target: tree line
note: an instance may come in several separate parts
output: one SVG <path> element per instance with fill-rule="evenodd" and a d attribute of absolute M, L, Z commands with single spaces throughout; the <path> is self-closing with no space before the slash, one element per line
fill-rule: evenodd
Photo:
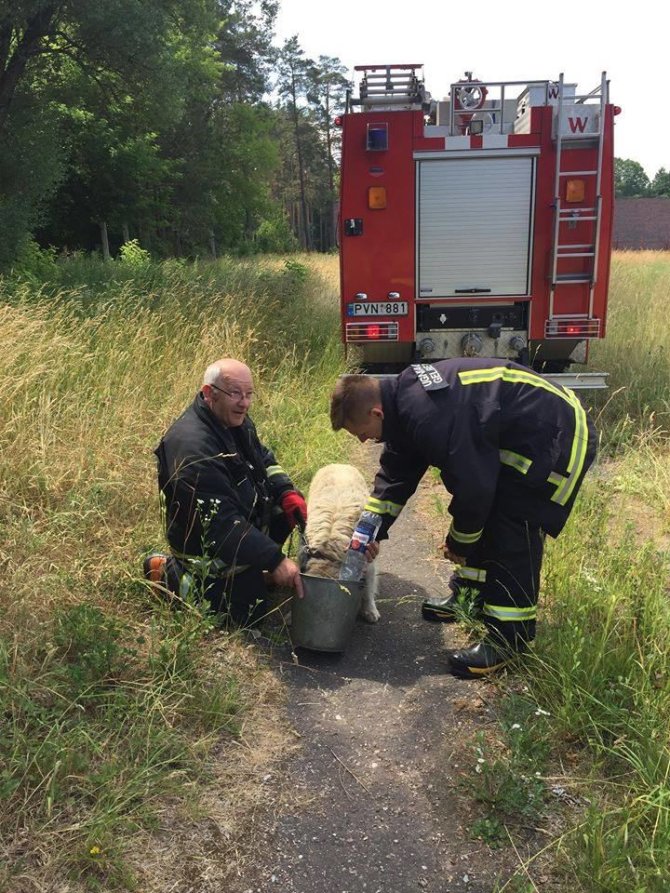
<path fill-rule="evenodd" d="M 670 197 L 670 172 L 662 167 L 657 172 L 652 181 L 648 176 L 640 163 L 630 159 L 615 158 L 615 193 L 617 197 Z"/>
<path fill-rule="evenodd" d="M 156 255 L 193 256 L 235 250 L 327 250 L 334 245 L 339 131 L 332 123 L 347 91 L 346 69 L 336 57 L 306 58 L 296 36 L 277 47 L 273 42 L 278 0 L 105 0 L 0 0 L 0 267 L 10 265 L 28 239 L 61 251 L 98 250 L 107 257 L 132 238 Z"/>

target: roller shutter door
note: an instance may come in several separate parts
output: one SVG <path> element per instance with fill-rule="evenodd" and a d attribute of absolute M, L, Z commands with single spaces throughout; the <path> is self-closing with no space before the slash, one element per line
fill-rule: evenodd
<path fill-rule="evenodd" d="M 528 293 L 530 268 L 529 242 L 530 238 L 534 162 L 531 157 L 438 159 L 418 162 L 418 293 L 417 298 L 455 297 L 462 298 L 478 293 L 485 295 L 524 295 Z"/>

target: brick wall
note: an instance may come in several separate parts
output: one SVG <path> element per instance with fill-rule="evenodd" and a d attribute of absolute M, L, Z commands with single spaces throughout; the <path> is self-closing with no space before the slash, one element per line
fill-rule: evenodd
<path fill-rule="evenodd" d="M 620 198 L 615 199 L 613 248 L 622 249 L 649 249 L 670 250 L 670 197 L 642 198 Z"/>

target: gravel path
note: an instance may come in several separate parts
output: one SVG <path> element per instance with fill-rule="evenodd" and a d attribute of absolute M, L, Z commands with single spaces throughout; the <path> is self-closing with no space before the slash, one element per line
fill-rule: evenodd
<path fill-rule="evenodd" d="M 459 681 L 448 675 L 445 647 L 460 645 L 458 630 L 421 620 L 420 603 L 425 596 L 446 595 L 449 566 L 434 559 L 443 532 L 425 533 L 425 517 L 411 501 L 392 529 L 391 539 L 382 545 L 379 561 L 381 620 L 375 626 L 358 621 L 346 653 L 337 656 L 298 649 L 299 666 L 291 662 L 290 647 L 270 655 L 288 689 L 288 718 L 302 745 L 287 764 L 287 780 L 301 805 L 290 814 L 276 814 L 270 801 L 257 838 L 263 840 L 249 874 L 228 893 L 408 893 L 415 890 L 430 893 L 493 893 L 497 878 L 508 879 L 514 868 L 515 855 L 492 850 L 469 835 L 472 822 L 477 815 L 460 784 L 462 772 L 473 773 L 473 734 L 491 724 L 496 691 L 488 683 Z"/>

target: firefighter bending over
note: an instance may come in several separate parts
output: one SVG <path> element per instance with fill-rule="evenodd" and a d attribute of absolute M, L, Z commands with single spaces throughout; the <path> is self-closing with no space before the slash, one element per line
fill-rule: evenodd
<path fill-rule="evenodd" d="M 306 503 L 269 449 L 261 443 L 248 413 L 254 394 L 251 370 L 239 360 L 225 358 L 211 364 L 204 373 L 203 385 L 192 403 L 168 429 L 156 450 L 159 488 L 165 508 L 166 533 L 171 555 L 151 554 L 144 562 L 145 577 L 184 597 L 192 587 L 196 596 L 204 595 L 217 613 L 227 614 L 237 624 L 254 623 L 267 612 L 265 577 L 281 586 L 291 586 L 303 594 L 298 565 L 283 555 L 281 546 L 296 523 L 306 522 Z"/>
<path fill-rule="evenodd" d="M 345 429 L 361 441 L 372 440 L 384 443 L 373 491 L 365 508 L 383 515 L 378 539 L 383 539 L 430 465 L 439 469 L 443 483 L 452 495 L 449 511 L 452 519 L 444 547 L 444 557 L 458 565 L 450 582 L 451 595 L 445 599 L 429 599 L 421 605 L 424 619 L 448 622 L 458 619 L 457 605 L 467 589 L 473 595 L 487 632 L 481 643 L 450 654 L 451 674 L 463 678 L 476 678 L 500 669 L 515 652 L 524 652 L 535 635 L 538 590 L 545 532 L 556 538 L 565 525 L 584 476 L 596 453 L 596 432 L 574 393 L 513 362 L 460 358 L 407 367 L 396 379 L 378 380 L 365 374 L 341 377 L 331 399 L 331 420 L 334 430 Z"/>

